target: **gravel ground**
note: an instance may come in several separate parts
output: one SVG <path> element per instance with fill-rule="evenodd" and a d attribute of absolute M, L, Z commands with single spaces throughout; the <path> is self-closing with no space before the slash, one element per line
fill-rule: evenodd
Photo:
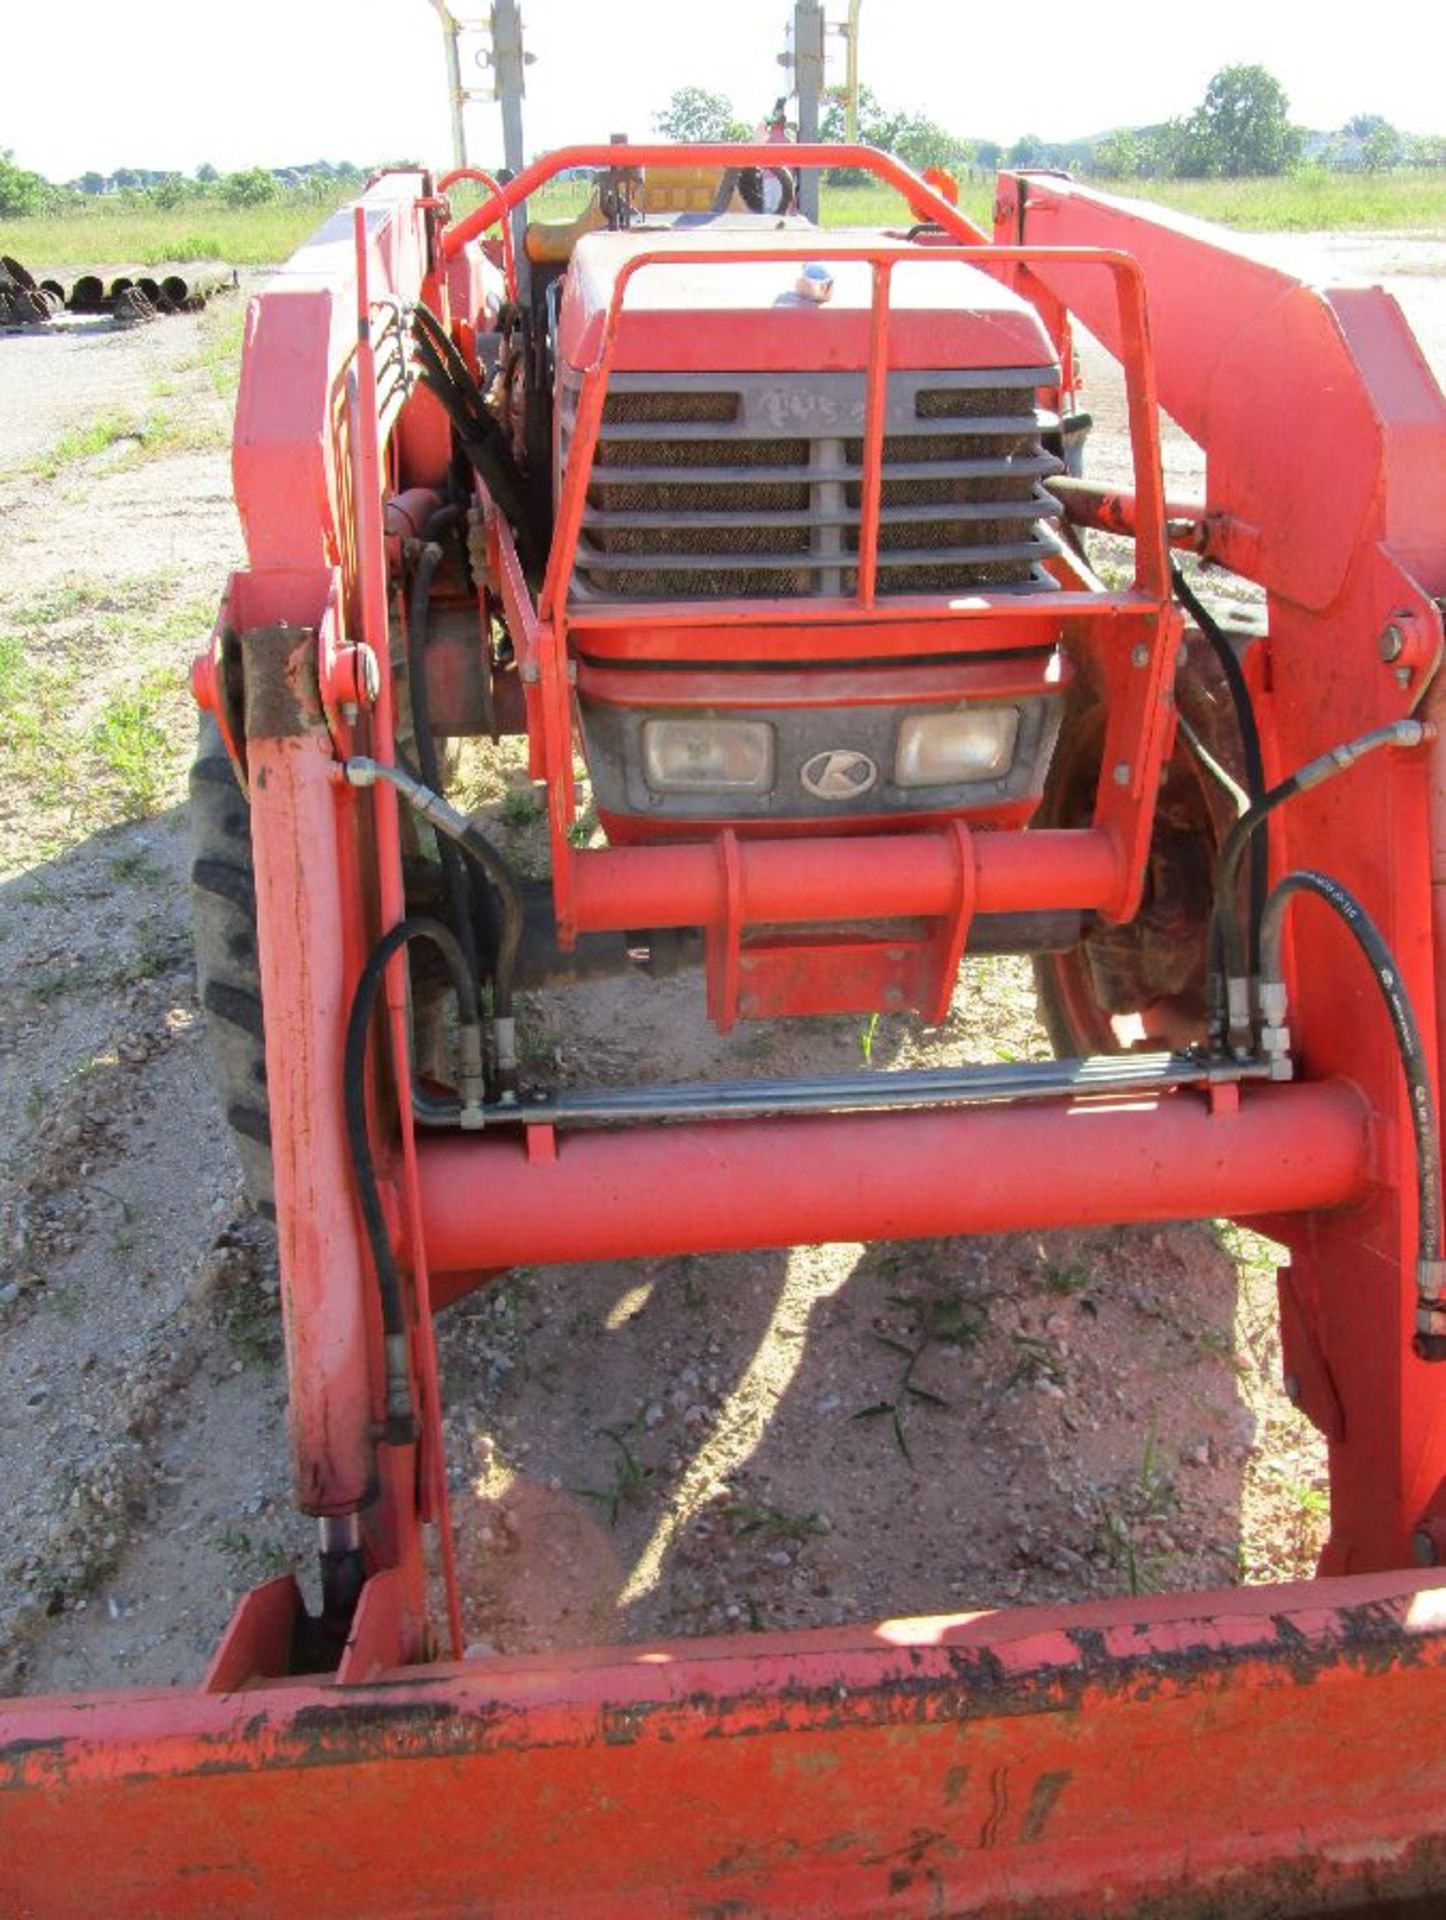
<path fill-rule="evenodd" d="M 27 1691 L 195 1680 L 238 1591 L 282 1564 L 309 1565 L 310 1529 L 289 1510 L 273 1250 L 249 1215 L 209 1085 L 186 934 L 184 787 L 193 727 L 182 674 L 240 546 L 225 462 L 225 366 L 238 324 L 236 303 L 141 330 L 0 336 L 0 643 L 7 644 L 0 766 L 0 1454 L 10 1501 L 0 1561 L 0 1683 Z M 728 1627 L 770 1627 L 1307 1573 L 1325 1527 L 1322 1451 L 1276 1391 L 1272 1255 L 1267 1244 L 1200 1224 L 1147 1230 L 866 1246 L 521 1272 L 449 1313 L 441 1333 L 452 1485 L 472 1644 L 508 1650 Z M 528 1045 L 562 1079 L 855 1067 L 864 1041 L 857 1021 L 757 1029 L 722 1042 L 703 1024 L 699 983 L 687 979 L 536 998 Z M 1044 1050 L 1025 966 L 971 962 L 945 1029 L 885 1020 L 870 1039 L 875 1062 L 1035 1056 Z M 1446 249 L 1433 240 L 1337 236 L 1322 245 L 1349 270 L 1388 275 L 1441 365 Z M 100 411 L 134 427 L 90 455 L 66 453 L 66 438 Z M 522 790 L 505 811 L 518 852 L 536 835 Z M 1183 489 L 1200 456 L 1177 436 L 1169 460 Z M 1119 421 L 1095 392 L 1105 462 Z"/>

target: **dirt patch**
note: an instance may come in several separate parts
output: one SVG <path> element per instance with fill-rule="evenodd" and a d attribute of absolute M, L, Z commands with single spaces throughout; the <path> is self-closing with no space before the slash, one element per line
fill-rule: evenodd
<path fill-rule="evenodd" d="M 181 800 L 193 729 L 183 669 L 240 548 L 223 443 L 225 309 L 129 334 L 0 337 L 0 635 L 25 676 L 0 804 L 0 1453 L 11 1523 L 0 1552 L 0 1680 L 28 1690 L 195 1681 L 238 1592 L 282 1563 L 310 1572 L 310 1529 L 289 1508 L 275 1275 L 268 1234 L 248 1217 L 212 1096 L 190 969 Z M 662 1633 L 781 1626 L 1308 1573 L 1326 1523 L 1321 1449 L 1274 1388 L 1278 1364 L 1269 1248 L 1208 1225 L 788 1252 L 523 1272 L 445 1315 L 441 1334 L 451 1481 L 473 1644 L 514 1649 Z M 697 980 L 544 995 L 528 1010 L 532 1056 L 565 1081 L 856 1068 L 1043 1053 L 1027 967 L 1004 961 L 970 963 L 947 1024 L 773 1026 L 720 1040 L 704 1024 Z M 1440 266 L 1384 241 L 1410 311 L 1441 299 Z M 136 432 L 56 464 L 55 448 L 101 409 Z M 1095 470 L 1109 473 L 1119 437 L 1106 389 Z M 531 805 L 525 792 L 500 812 L 525 852 Z M 1200 457 L 1172 439 L 1172 480 L 1184 489 Z"/>

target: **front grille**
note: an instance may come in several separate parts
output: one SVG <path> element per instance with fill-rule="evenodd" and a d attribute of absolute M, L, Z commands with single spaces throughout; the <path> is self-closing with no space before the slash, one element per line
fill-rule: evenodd
<path fill-rule="evenodd" d="M 704 375 L 614 374 L 605 405 L 572 582 L 573 601 L 853 595 L 857 590 L 865 399 L 862 374 Z M 889 375 L 878 550 L 878 594 L 957 593 L 986 589 L 1049 590 L 1055 583 L 1040 563 L 1059 546 L 1047 524 L 1060 511 L 1042 483 L 1062 465 L 1042 444 L 1060 423 L 1037 405 L 1039 387 L 1057 384 L 1056 368 L 894 373 Z M 564 378 L 559 415 L 561 471 L 575 418 L 578 389 Z"/>

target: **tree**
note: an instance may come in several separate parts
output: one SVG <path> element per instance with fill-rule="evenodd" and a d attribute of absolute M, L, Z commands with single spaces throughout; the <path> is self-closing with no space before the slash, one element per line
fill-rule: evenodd
<path fill-rule="evenodd" d="M 1028 169 L 1046 164 L 1046 145 L 1038 135 L 1024 134 L 1008 149 L 1007 164 L 1012 167 Z"/>
<path fill-rule="evenodd" d="M 1369 131 L 1361 145 L 1361 162 L 1367 171 L 1376 172 L 1387 170 L 1397 165 L 1401 157 L 1402 145 L 1401 136 L 1388 124 L 1383 122 Z"/>
<path fill-rule="evenodd" d="M 9 150 L 0 149 L 0 217 L 10 218 L 27 216 L 41 211 L 46 197 L 46 183 L 42 177 L 17 166 Z"/>
<path fill-rule="evenodd" d="M 972 143 L 967 143 L 921 113 L 909 112 L 896 116 L 890 130 L 889 149 L 918 173 L 930 167 L 952 169 L 962 162 L 967 164 L 972 154 Z"/>
<path fill-rule="evenodd" d="M 179 172 L 165 175 L 148 188 L 148 197 L 154 205 L 164 210 L 174 210 L 187 203 L 198 190 Z"/>
<path fill-rule="evenodd" d="M 1120 129 L 1108 135 L 1098 143 L 1094 156 L 1095 168 L 1105 177 L 1111 179 L 1131 179 L 1140 175 L 1144 155 L 1139 136 L 1132 129 Z"/>
<path fill-rule="evenodd" d="M 872 90 L 865 84 L 858 89 L 857 110 L 857 143 L 892 152 L 897 116 L 887 113 Z M 847 113 L 846 90 L 841 87 L 828 90 L 820 117 L 819 139 L 827 144 L 844 143 L 847 139 Z M 826 177 L 830 185 L 862 185 L 871 178 L 860 168 L 837 167 L 829 170 Z"/>
<path fill-rule="evenodd" d="M 1003 158 L 1003 149 L 998 143 L 991 141 L 980 141 L 976 147 L 976 163 L 986 171 L 996 171 Z"/>
<path fill-rule="evenodd" d="M 1273 76 L 1259 65 L 1235 65 L 1220 71 L 1211 79 L 1203 102 L 1186 124 L 1186 136 L 1177 166 L 1179 172 L 1231 177 L 1275 175 L 1285 171 L 1299 153 L 1300 135 L 1289 123 L 1287 94 Z"/>
<path fill-rule="evenodd" d="M 655 124 L 660 134 L 669 140 L 686 143 L 746 140 L 751 137 L 751 130 L 736 117 L 732 104 L 726 96 L 698 87 L 690 86 L 675 90 L 665 110 L 655 116 Z"/>
<path fill-rule="evenodd" d="M 272 174 L 261 168 L 253 168 L 227 175 L 221 184 L 221 197 L 226 205 L 237 208 L 248 208 L 264 204 L 274 198 L 280 190 Z"/>

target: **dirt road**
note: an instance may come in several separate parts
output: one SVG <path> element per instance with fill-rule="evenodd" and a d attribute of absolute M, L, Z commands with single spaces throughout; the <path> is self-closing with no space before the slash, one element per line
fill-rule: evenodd
<path fill-rule="evenodd" d="M 281 1563 L 310 1567 L 311 1530 L 289 1512 L 274 1272 L 267 1233 L 248 1217 L 209 1085 L 188 949 L 183 794 L 193 723 L 180 677 L 240 546 L 223 451 L 236 314 L 223 309 L 138 331 L 0 337 L 0 1439 L 9 1512 L 0 1558 L 0 1683 L 29 1690 L 195 1680 L 236 1593 Z M 523 1273 L 449 1315 L 443 1341 L 453 1485 L 474 1642 L 508 1650 L 585 1639 L 786 1625 L 1306 1572 L 1326 1519 L 1320 1449 L 1274 1390 L 1273 1275 L 1265 1244 L 1184 1225 L 1166 1230 L 861 1247 Z M 703 1028 L 697 981 L 609 986 L 583 1008 L 547 994 L 528 1013 L 530 1057 L 563 1079 L 857 1066 L 862 1049 L 907 1064 L 1043 1052 L 1023 965 L 971 963 L 945 1029 L 835 1021 L 807 1035 L 761 1027 L 725 1043 Z M 1446 244 L 1340 235 L 1325 245 L 1349 270 L 1389 274 L 1439 366 L 1446 362 Z M 524 851 L 537 830 L 517 772 L 501 829 Z M 109 423 L 98 448 L 79 444 L 98 416 Z M 1182 482 L 1199 456 L 1172 444 Z"/>

